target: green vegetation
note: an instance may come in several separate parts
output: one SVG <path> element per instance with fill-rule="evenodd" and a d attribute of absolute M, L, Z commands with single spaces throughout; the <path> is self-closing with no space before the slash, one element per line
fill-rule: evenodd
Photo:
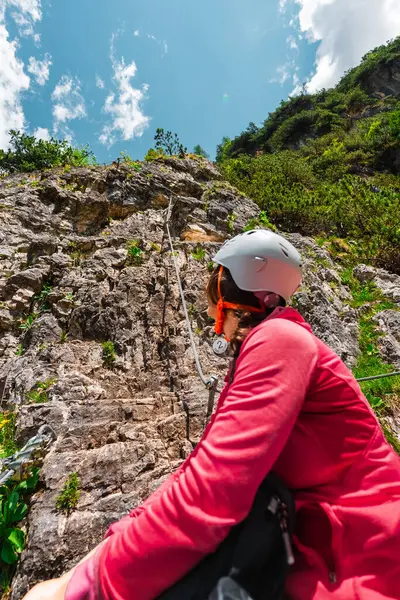
<path fill-rule="evenodd" d="M 347 74 L 336 88 L 312 94 L 303 93 L 282 103 L 276 111 L 270 114 L 261 127 L 251 124 L 241 135 L 232 140 L 225 138 L 217 149 L 217 160 L 226 179 L 241 191 L 256 201 L 268 220 L 283 230 L 294 231 L 326 239 L 339 238 L 353 242 L 351 260 L 370 262 L 400 274 L 400 180 L 396 175 L 398 171 L 397 159 L 400 148 L 400 102 L 392 97 L 370 91 L 368 76 L 378 64 L 400 59 L 400 37 L 389 44 L 367 54 L 361 65 Z"/>
<path fill-rule="evenodd" d="M 69 513 L 76 508 L 79 500 L 80 495 L 81 491 L 79 490 L 80 482 L 79 478 L 76 472 L 69 474 L 63 489 L 58 496 L 56 502 L 56 507 L 60 512 L 64 512 Z"/>
<path fill-rule="evenodd" d="M 206 252 L 202 247 L 198 246 L 195 250 L 191 251 L 191 255 L 196 261 L 200 261 L 204 260 L 205 256 L 206 256 Z"/>
<path fill-rule="evenodd" d="M 24 347 L 22 343 L 20 343 L 17 347 L 15 352 L 16 356 L 21 356 L 23 355 L 25 351 Z"/>
<path fill-rule="evenodd" d="M 45 311 L 49 310 L 50 307 L 48 301 L 48 297 L 54 288 L 50 282 L 46 282 L 43 287 L 40 293 L 36 296 L 34 296 L 34 300 L 38 301 L 39 305 L 39 310 L 41 311 Z"/>
<path fill-rule="evenodd" d="M 67 342 L 69 337 L 67 332 L 64 330 L 62 330 L 60 334 L 60 337 L 59 342 L 62 344 Z"/>
<path fill-rule="evenodd" d="M 114 345 L 115 344 L 111 341 L 107 341 L 103 343 L 102 344 L 102 354 L 103 362 L 106 367 L 110 369 L 112 368 L 116 360 L 117 356 Z"/>
<path fill-rule="evenodd" d="M 49 141 L 45 140 L 38 140 L 33 136 L 29 136 L 18 131 L 10 130 L 10 148 L 6 151 L 0 149 L 0 172 L 12 173 L 19 172 L 27 172 L 61 166 L 87 166 L 96 162 L 94 155 L 87 147 L 79 148 L 74 148 L 65 140 L 61 141 L 53 138 Z"/>
<path fill-rule="evenodd" d="M 49 401 L 48 392 L 51 387 L 56 383 L 56 379 L 49 379 L 35 384 L 34 388 L 25 394 L 26 399 L 31 403 L 45 403 Z"/>
<path fill-rule="evenodd" d="M 13 455 L 16 450 L 15 435 L 15 431 L 16 413 L 9 411 L 0 413 L 0 458 L 7 457 Z"/>
<path fill-rule="evenodd" d="M 23 470 L 21 481 L 17 482 L 10 480 L 0 487 L 0 592 L 7 594 L 9 590 L 10 582 L 15 571 L 15 567 L 21 553 L 25 546 L 25 532 L 16 525 L 26 516 L 28 511 L 27 498 L 33 492 L 37 485 L 39 474 L 39 469 L 33 468 Z"/>
<path fill-rule="evenodd" d="M 367 53 L 363 58 L 360 65 L 346 73 L 338 85 L 339 90 L 348 91 L 353 89 L 357 86 L 366 82 L 368 75 L 380 64 L 388 64 L 397 58 L 400 50 L 400 36 L 386 45 L 381 46 L 374 49 Z"/>
<path fill-rule="evenodd" d="M 270 222 L 267 215 L 265 211 L 261 211 L 259 217 L 251 219 L 245 227 L 243 231 L 248 231 L 260 228 L 268 229 L 273 231 L 277 231 L 276 226 Z"/>
<path fill-rule="evenodd" d="M 38 313 L 35 312 L 28 315 L 27 315 L 25 319 L 21 319 L 20 321 L 19 328 L 20 329 L 24 331 L 28 331 L 32 328 L 34 323 L 38 317 Z"/>
<path fill-rule="evenodd" d="M 187 152 L 187 148 L 182 145 L 177 134 L 170 131 L 166 131 L 162 128 L 158 128 L 154 137 L 156 150 L 162 152 L 167 155 L 172 156 L 177 155 L 182 158 L 184 158 Z"/>
<path fill-rule="evenodd" d="M 209 157 L 209 156 L 205 150 L 199 145 L 196 145 L 193 150 L 193 154 L 208 159 Z"/>
<path fill-rule="evenodd" d="M 121 162 L 129 168 L 138 172 L 142 171 L 142 166 L 140 162 L 132 159 L 129 154 L 125 151 L 120 151 Z"/>
<path fill-rule="evenodd" d="M 342 283 L 350 288 L 353 298 L 351 305 L 355 308 L 367 306 L 359 320 L 360 334 L 360 348 L 361 352 L 354 371 L 355 378 L 363 378 L 392 372 L 396 370 L 394 366 L 383 361 L 379 352 L 379 339 L 381 335 L 378 326 L 372 319 L 375 315 L 384 310 L 396 310 L 396 305 L 386 300 L 381 292 L 372 281 L 362 283 L 354 277 L 351 267 L 343 270 L 341 275 Z M 400 454 L 400 446 L 386 419 L 392 407 L 399 404 L 400 398 L 400 377 L 384 378 L 366 382 L 361 382 L 362 389 L 372 407 L 376 413 L 388 440 Z"/>
<path fill-rule="evenodd" d="M 232 214 L 229 214 L 227 223 L 228 231 L 231 233 L 235 232 L 234 231 L 234 224 L 237 218 L 237 215 L 234 213 L 230 213 Z"/>
<path fill-rule="evenodd" d="M 132 263 L 136 265 L 140 265 L 142 263 L 143 257 L 143 251 L 140 247 L 140 241 L 138 240 L 131 240 L 130 242 L 129 240 L 127 247 L 128 255 Z"/>
<path fill-rule="evenodd" d="M 159 159 L 165 158 L 166 154 L 161 150 L 156 150 L 152 148 L 150 148 L 144 158 L 144 161 L 149 162 L 153 162 Z"/>

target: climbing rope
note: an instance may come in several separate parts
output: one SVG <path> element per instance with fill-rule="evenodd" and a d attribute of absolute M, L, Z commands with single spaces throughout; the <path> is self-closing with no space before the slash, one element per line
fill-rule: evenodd
<path fill-rule="evenodd" d="M 201 380 L 206 387 L 210 392 L 209 400 L 207 410 L 207 420 L 209 419 L 212 413 L 214 404 L 214 399 L 217 388 L 218 379 L 215 375 L 211 375 L 208 379 L 204 376 L 201 366 L 197 350 L 194 339 L 187 308 L 178 265 L 176 260 L 174 248 L 170 231 L 169 225 L 172 209 L 173 200 L 171 195 L 167 211 L 166 224 L 167 233 L 173 261 L 175 269 L 185 317 L 191 345 L 192 350 L 197 370 Z M 361 378 L 357 379 L 358 382 L 363 382 L 396 376 L 400 376 L 400 371 L 396 371 L 391 373 Z"/>
<path fill-rule="evenodd" d="M 176 258 L 169 225 L 172 209 L 172 196 L 171 196 L 167 212 L 166 221 L 166 226 L 168 238 L 175 270 L 183 308 L 190 341 L 197 371 L 202 382 L 210 392 L 207 413 L 207 419 L 212 413 L 215 393 L 218 380 L 217 376 L 211 374 L 208 379 L 203 373 L 200 362 L 197 349 L 194 338 L 190 321 L 183 289 L 180 274 L 179 267 Z"/>
<path fill-rule="evenodd" d="M 391 377 L 396 376 L 400 376 L 400 371 L 395 371 L 395 372 L 373 376 L 366 377 L 357 379 L 358 382 L 362 382 L 380 379 L 383 378 Z"/>

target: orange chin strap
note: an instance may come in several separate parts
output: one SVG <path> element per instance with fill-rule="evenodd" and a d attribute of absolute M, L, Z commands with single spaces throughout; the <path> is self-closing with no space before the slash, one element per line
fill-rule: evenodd
<path fill-rule="evenodd" d="M 224 267 L 222 265 L 219 270 L 218 283 L 218 292 L 217 315 L 214 330 L 217 335 L 223 335 L 223 327 L 225 319 L 225 314 L 224 312 L 226 309 L 239 310 L 255 313 L 261 313 L 265 311 L 265 307 L 260 300 L 260 308 L 239 304 L 230 303 L 224 301 L 221 291 L 221 283 L 222 275 Z M 229 341 L 227 337 L 227 341 Z"/>

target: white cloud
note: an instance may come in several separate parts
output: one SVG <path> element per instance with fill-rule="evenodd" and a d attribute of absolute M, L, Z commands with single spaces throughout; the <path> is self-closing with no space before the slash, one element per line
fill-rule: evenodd
<path fill-rule="evenodd" d="M 139 30 L 135 30 L 133 35 L 136 37 L 139 37 L 140 36 L 140 32 Z"/>
<path fill-rule="evenodd" d="M 40 35 L 34 32 L 35 23 L 41 20 L 42 16 L 41 5 L 41 0 L 0 0 L 5 7 L 14 7 L 14 11 L 11 14 L 18 28 L 20 36 L 32 36 L 38 45 L 40 41 Z"/>
<path fill-rule="evenodd" d="M 295 37 L 291 35 L 287 39 L 287 43 L 292 50 L 298 50 L 298 45 L 297 41 Z"/>
<path fill-rule="evenodd" d="M 136 137 L 140 137 L 148 126 L 150 119 L 142 113 L 141 103 L 145 99 L 145 95 L 149 88 L 146 84 L 140 89 L 133 87 L 132 80 L 136 74 L 137 68 L 134 61 L 126 65 L 123 57 L 119 62 L 115 58 L 112 40 L 111 49 L 111 57 L 114 73 L 113 79 L 117 89 L 117 93 L 110 93 L 107 98 L 104 107 L 104 112 L 112 116 L 112 123 L 104 127 L 99 139 L 101 143 L 110 146 L 116 141 L 118 132 L 124 140 L 130 140 Z"/>
<path fill-rule="evenodd" d="M 34 25 L 42 19 L 40 0 L 0 0 L 0 148 L 8 148 L 9 140 L 8 130 L 13 129 L 24 130 L 25 124 L 24 114 L 21 102 L 21 95 L 30 87 L 30 78 L 24 71 L 24 62 L 17 57 L 18 39 L 11 40 L 6 27 L 6 13 L 11 10 L 11 16 L 15 21 L 19 31 L 19 35 L 33 35 L 36 42 L 40 38 L 34 31 Z"/>
<path fill-rule="evenodd" d="M 104 89 L 105 85 L 104 81 L 97 75 L 96 76 L 96 86 L 101 89 Z"/>
<path fill-rule="evenodd" d="M 16 41 L 10 41 L 5 25 L 0 22 L 0 148 L 7 148 L 9 140 L 8 130 L 12 129 L 23 130 L 25 125 L 24 115 L 21 103 L 21 93 L 28 89 L 30 84 L 30 79 L 24 72 L 24 66 L 22 61 L 18 59 L 16 55 L 17 45 Z"/>
<path fill-rule="evenodd" d="M 300 6 L 299 17 L 299 27 L 310 42 L 321 42 L 317 51 L 315 72 L 308 83 L 308 91 L 314 92 L 322 88 L 329 88 L 336 84 L 345 71 L 357 65 L 364 54 L 375 47 L 383 44 L 388 40 L 398 35 L 400 31 L 400 15 L 399 0 L 292 0 Z M 281 4 L 286 4 L 285 0 L 281 0 Z"/>
<path fill-rule="evenodd" d="M 8 5 L 15 8 L 21 13 L 23 13 L 26 17 L 31 19 L 34 21 L 40 21 L 42 17 L 41 6 L 41 0 L 2 0 L 2 4 Z"/>
<path fill-rule="evenodd" d="M 282 85 L 290 78 L 290 66 L 289 64 L 285 64 L 277 67 L 276 72 L 278 76 L 279 77 L 272 78 L 269 83 L 278 83 Z"/>
<path fill-rule="evenodd" d="M 277 76 L 271 79 L 268 83 L 279 83 L 280 85 L 284 85 L 291 78 L 293 85 L 297 86 L 299 79 L 298 75 L 299 67 L 294 60 L 288 60 L 284 65 L 278 66 L 276 70 Z"/>
<path fill-rule="evenodd" d="M 42 128 L 40 127 L 35 130 L 33 135 L 38 139 L 40 140 L 44 140 L 48 141 L 52 138 L 51 137 L 49 130 L 46 128 Z"/>
<path fill-rule="evenodd" d="M 27 69 L 32 75 L 34 75 L 38 84 L 43 86 L 49 78 L 50 67 L 52 64 L 51 56 L 47 52 L 43 61 L 38 60 L 34 57 L 30 57 L 29 62 Z"/>
<path fill-rule="evenodd" d="M 287 3 L 288 5 L 289 0 L 279 0 L 279 10 L 280 12 L 284 12 L 286 8 Z"/>
<path fill-rule="evenodd" d="M 52 99 L 54 102 L 53 108 L 54 126 L 54 130 L 57 134 L 60 128 L 60 124 L 65 124 L 69 121 L 75 119 L 80 119 L 86 116 L 85 101 L 81 94 L 80 83 L 79 79 L 75 77 L 70 77 L 64 74 L 52 93 Z M 63 131 L 70 135 L 68 128 Z"/>

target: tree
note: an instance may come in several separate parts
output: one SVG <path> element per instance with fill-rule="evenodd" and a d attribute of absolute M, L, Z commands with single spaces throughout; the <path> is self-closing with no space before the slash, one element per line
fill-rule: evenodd
<path fill-rule="evenodd" d="M 155 146 L 157 150 L 164 151 L 168 156 L 179 155 L 182 159 L 187 152 L 187 148 L 182 145 L 177 134 L 174 134 L 170 131 L 165 131 L 161 128 L 158 128 L 155 135 L 154 139 L 156 143 Z"/>
<path fill-rule="evenodd" d="M 26 172 L 66 165 L 77 166 L 85 166 L 91 164 L 95 164 L 96 160 L 94 154 L 86 146 L 82 148 L 74 148 L 65 140 L 57 140 L 53 138 L 49 140 L 38 139 L 15 130 L 9 131 L 10 139 L 10 148 L 6 151 L 0 149 L 0 171 L 5 173 Z"/>
<path fill-rule="evenodd" d="M 216 161 L 217 163 L 221 163 L 229 158 L 229 151 L 232 144 L 232 140 L 228 137 L 223 137 L 221 144 L 220 143 L 217 147 L 216 156 Z"/>
<path fill-rule="evenodd" d="M 199 145 L 199 144 L 195 146 L 193 150 L 193 153 L 204 158 L 209 158 L 209 156 L 205 150 Z"/>

